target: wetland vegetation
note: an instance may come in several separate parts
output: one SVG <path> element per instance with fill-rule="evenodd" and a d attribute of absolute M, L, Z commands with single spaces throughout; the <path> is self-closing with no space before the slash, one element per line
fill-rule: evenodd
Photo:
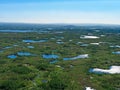
<path fill-rule="evenodd" d="M 120 26 L 111 25 L 92 25 L 88 26 L 80 25 L 48 25 L 40 24 L 42 25 L 36 24 L 0 24 L 0 90 L 88 90 L 85 88 L 92 88 L 96 90 L 120 90 L 120 73 L 101 73 L 94 73 L 89 71 L 95 68 L 100 68 L 103 70 L 107 70 L 112 66 L 120 66 Z M 120 68 L 117 68 L 119 72 L 120 72 Z"/>

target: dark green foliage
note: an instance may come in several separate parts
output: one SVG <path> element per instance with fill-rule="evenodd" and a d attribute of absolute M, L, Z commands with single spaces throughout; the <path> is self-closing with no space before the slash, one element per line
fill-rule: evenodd
<path fill-rule="evenodd" d="M 48 82 L 48 84 L 51 89 L 52 90 L 64 90 L 67 86 L 68 88 L 69 82 L 69 78 L 67 78 L 64 74 L 64 72 L 52 72 L 50 75 L 51 80 Z"/>
<path fill-rule="evenodd" d="M 24 87 L 24 83 L 22 81 L 18 80 L 6 80 L 8 81 L 3 81 L 0 85 L 0 90 L 17 90 L 22 87 Z"/>
<path fill-rule="evenodd" d="M 71 79 L 70 81 L 70 77 L 68 77 L 66 73 L 61 70 L 56 70 L 51 72 L 50 72 L 48 76 L 49 78 L 47 82 L 42 84 L 41 86 L 44 90 L 48 89 L 49 90 L 64 90 L 69 87 Z"/>
<path fill-rule="evenodd" d="M 22 65 L 18 66 L 12 67 L 9 69 L 13 72 L 20 74 L 27 74 L 31 72 L 31 71 L 33 71 L 28 68 L 24 66 L 20 66 Z"/>
<path fill-rule="evenodd" d="M 50 66 L 48 62 L 46 61 L 39 61 L 36 66 L 37 69 L 45 71 L 46 70 L 50 69 Z"/>

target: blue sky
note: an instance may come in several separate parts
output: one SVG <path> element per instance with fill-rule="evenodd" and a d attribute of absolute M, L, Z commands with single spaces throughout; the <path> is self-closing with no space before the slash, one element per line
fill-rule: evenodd
<path fill-rule="evenodd" d="M 111 24 L 120 24 L 120 0 L 0 0 L 0 22 L 15 22 L 34 23 L 94 23 Z"/>

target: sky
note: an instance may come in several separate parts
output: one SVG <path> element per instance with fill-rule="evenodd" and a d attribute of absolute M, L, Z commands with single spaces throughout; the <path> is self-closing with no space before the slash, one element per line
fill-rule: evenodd
<path fill-rule="evenodd" d="M 120 24 L 120 0 L 0 0 L 0 22 L 5 22 L 30 23 L 85 23 L 106 24 Z"/>

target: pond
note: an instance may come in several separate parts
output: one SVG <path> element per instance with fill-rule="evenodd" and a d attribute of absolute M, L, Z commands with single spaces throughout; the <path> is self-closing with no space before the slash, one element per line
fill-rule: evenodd
<path fill-rule="evenodd" d="M 61 41 L 59 41 L 55 43 L 59 44 L 63 44 L 65 43 Z"/>
<path fill-rule="evenodd" d="M 94 36 L 90 36 L 84 35 L 79 38 L 84 39 L 98 39 L 100 37 Z"/>
<path fill-rule="evenodd" d="M 64 61 L 71 60 L 82 59 L 90 57 L 87 55 L 89 54 L 82 54 L 84 55 L 79 55 L 75 57 L 69 58 L 63 58 Z"/>
<path fill-rule="evenodd" d="M 43 54 L 42 57 L 46 59 L 54 59 L 59 58 L 59 56 L 54 54 Z"/>
<path fill-rule="evenodd" d="M 27 48 L 33 49 L 35 47 L 33 46 L 27 46 Z"/>
<path fill-rule="evenodd" d="M 89 72 L 99 74 L 105 74 L 103 73 L 108 74 L 120 74 L 120 66 L 112 66 L 108 69 L 104 69 L 94 68 L 89 70 Z"/>
<path fill-rule="evenodd" d="M 4 47 L 4 49 L 8 49 L 13 48 L 11 46 L 8 46 Z"/>
<path fill-rule="evenodd" d="M 48 41 L 46 40 L 24 40 L 21 42 L 30 43 L 40 43 Z"/>
<path fill-rule="evenodd" d="M 120 46 L 118 45 L 114 45 L 116 46 L 109 46 L 112 48 L 120 48 Z"/>
<path fill-rule="evenodd" d="M 85 47 L 89 46 L 89 44 L 82 44 L 79 46 Z"/>
<path fill-rule="evenodd" d="M 8 58 L 13 59 L 17 58 L 17 56 L 15 55 L 8 55 Z"/>
<path fill-rule="evenodd" d="M 98 71 L 94 71 L 93 67 L 92 69 L 91 67 L 89 70 L 90 73 L 101 74 L 103 74 L 103 72 Z"/>
<path fill-rule="evenodd" d="M 115 51 L 117 52 L 111 52 L 114 54 L 120 55 L 120 51 Z"/>
<path fill-rule="evenodd" d="M 58 62 L 58 60 L 54 60 L 49 62 L 51 63 L 49 64 L 53 64 Z"/>
<path fill-rule="evenodd" d="M 3 53 L 5 51 L 1 50 L 0 49 L 0 53 Z"/>
<path fill-rule="evenodd" d="M 13 46 L 15 47 L 20 46 L 15 44 Z"/>
<path fill-rule="evenodd" d="M 17 55 L 22 56 L 32 56 L 34 55 L 28 52 L 17 52 Z"/>

